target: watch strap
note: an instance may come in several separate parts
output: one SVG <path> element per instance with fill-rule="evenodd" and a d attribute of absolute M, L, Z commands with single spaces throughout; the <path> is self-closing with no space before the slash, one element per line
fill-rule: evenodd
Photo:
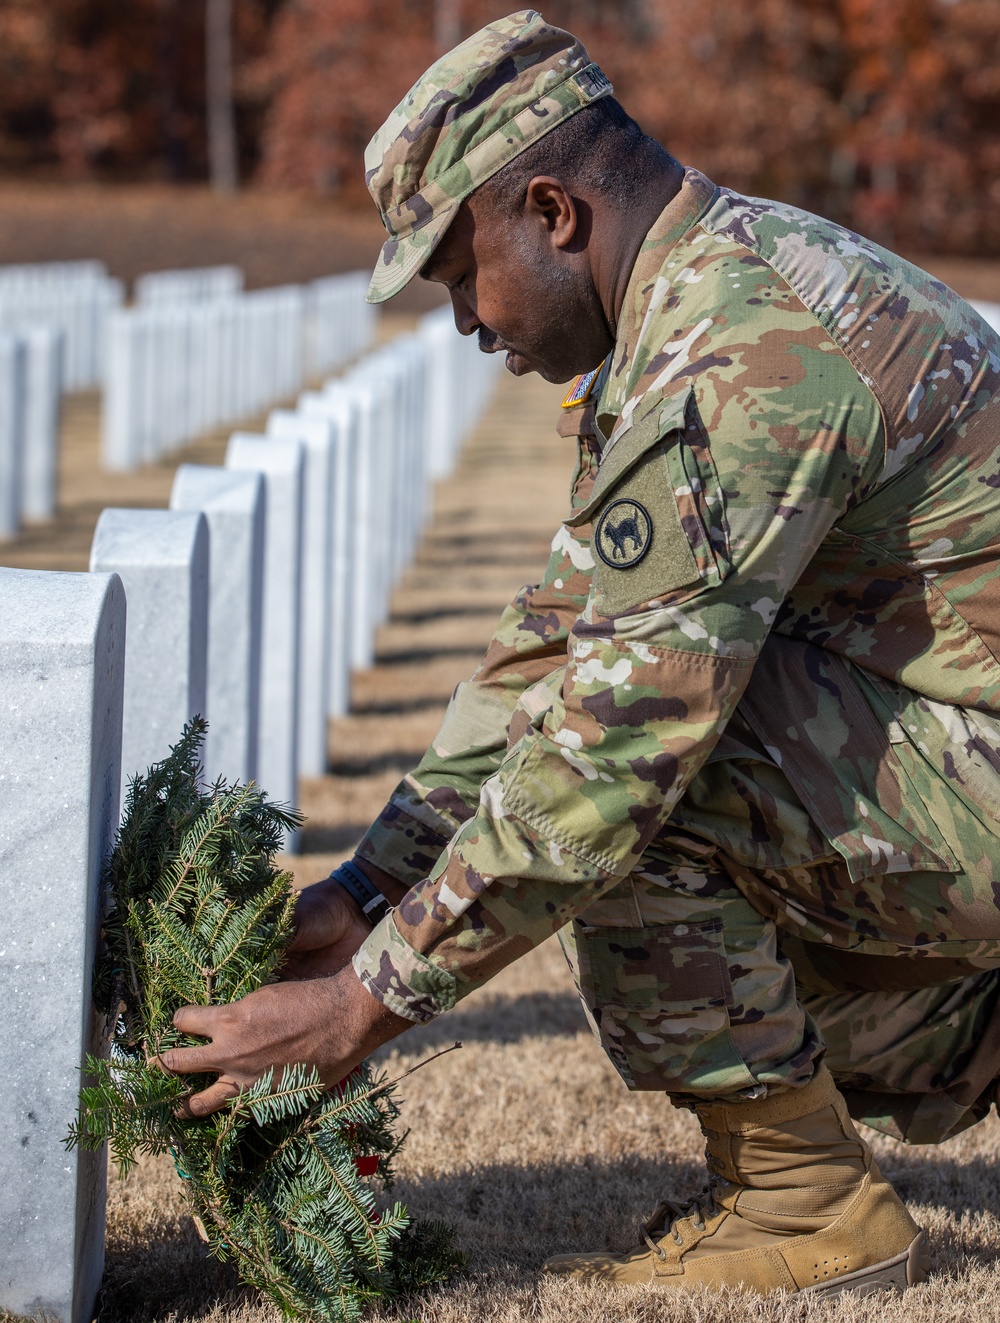
<path fill-rule="evenodd" d="M 386 897 L 376 888 L 362 871 L 350 861 L 345 861 L 329 875 L 329 879 L 334 881 L 346 891 L 358 905 L 364 915 L 372 925 L 376 926 L 392 907 Z"/>

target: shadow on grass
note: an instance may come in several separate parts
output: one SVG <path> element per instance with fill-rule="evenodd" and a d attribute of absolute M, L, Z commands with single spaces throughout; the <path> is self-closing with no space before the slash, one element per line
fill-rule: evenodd
<path fill-rule="evenodd" d="M 359 844 L 371 824 L 366 822 L 354 824 L 350 823 L 333 826 L 303 826 L 299 846 L 299 853 L 305 855 L 338 853 L 351 850 Z"/>
<path fill-rule="evenodd" d="M 390 624 L 417 625 L 464 617 L 494 619 L 498 614 L 498 608 L 493 606 L 480 606 L 457 603 L 453 606 L 429 608 L 400 609 L 393 611 Z"/>
<path fill-rule="evenodd" d="M 380 650 L 376 656 L 376 664 L 380 666 L 404 666 L 429 664 L 438 660 L 465 657 L 470 659 L 470 670 L 477 664 L 482 655 L 484 647 L 477 644 L 454 645 Z"/>
<path fill-rule="evenodd" d="M 981 1155 L 963 1160 L 942 1156 L 931 1147 L 909 1148 L 901 1147 L 879 1157 L 880 1169 L 903 1200 L 911 1204 L 924 1204 L 940 1208 L 960 1219 L 985 1214 L 1000 1218 L 1000 1163 L 983 1161 Z M 993 1249 L 988 1257 L 990 1262 L 1000 1261 L 1000 1250 Z"/>
<path fill-rule="evenodd" d="M 376 754 L 366 755 L 363 750 L 356 752 L 344 746 L 335 744 L 332 758 L 328 762 L 327 775 L 346 777 L 362 777 L 379 775 L 386 772 L 396 772 L 401 777 L 412 771 L 423 752 L 390 750 Z M 364 834 L 370 824 L 366 822 L 360 835 Z"/>
<path fill-rule="evenodd" d="M 472 1042 L 514 1043 L 530 1037 L 572 1037 L 589 1030 L 578 997 L 572 992 L 537 991 L 513 997 L 490 998 L 477 1005 L 465 1003 L 438 1019 L 407 1031 L 403 1043 L 408 1053 L 435 1050 L 457 1041 Z"/>
<path fill-rule="evenodd" d="M 352 717 L 399 716 L 434 710 L 445 710 L 451 691 L 440 695 L 426 695 L 405 699 L 376 699 L 360 700 L 353 704 L 351 713 Z"/>
<path fill-rule="evenodd" d="M 699 1191 L 705 1172 L 698 1162 L 667 1154 L 655 1160 L 627 1153 L 616 1160 L 597 1158 L 561 1163 L 491 1164 L 432 1177 L 401 1176 L 392 1191 L 416 1219 L 441 1219 L 454 1226 L 459 1247 L 468 1255 L 468 1273 L 513 1284 L 532 1282 L 545 1258 L 554 1253 L 592 1250 L 620 1252 L 636 1242 L 637 1221 L 651 1212 L 663 1196 L 682 1198 Z M 153 1229 L 142 1238 L 110 1238 L 98 1323 L 163 1323 L 202 1318 L 220 1305 L 234 1312 L 255 1296 L 241 1288 L 233 1268 L 210 1259 L 185 1218 Z M 990 1175 L 980 1161 L 920 1160 L 918 1155 L 905 1155 L 907 1160 L 893 1171 L 900 1192 L 943 1208 L 960 1218 L 971 1212 L 996 1212 L 1000 1199 L 996 1194 L 984 1210 L 982 1193 Z M 994 1268 L 1000 1259 L 995 1237 L 979 1231 L 974 1222 L 930 1239 L 934 1271 L 950 1274 L 972 1266 Z"/>
<path fill-rule="evenodd" d="M 147 1233 L 142 1238 L 116 1234 L 113 1225 L 109 1230 L 104 1273 L 95 1323 L 144 1323 L 200 1317 L 214 1305 L 224 1302 L 235 1311 L 240 1304 L 257 1298 L 255 1293 L 242 1286 L 233 1264 L 223 1264 L 210 1257 L 189 1218 L 183 1217 L 143 1230 Z"/>

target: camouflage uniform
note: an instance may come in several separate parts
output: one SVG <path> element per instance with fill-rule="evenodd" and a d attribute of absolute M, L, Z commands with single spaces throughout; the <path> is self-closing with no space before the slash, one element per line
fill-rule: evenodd
<path fill-rule="evenodd" d="M 416 1022 L 442 1013 L 508 963 L 572 921 L 567 945 L 596 1033 L 629 1086 L 711 1098 L 745 1097 L 807 1082 L 823 1049 L 859 1115 L 914 1140 L 944 1138 L 987 1107 L 995 1067 L 1000 871 L 1000 689 L 997 557 L 1000 535 L 1000 340 L 965 303 L 929 276 L 854 234 L 791 207 L 725 192 L 692 169 L 645 239 L 630 279 L 615 346 L 574 487 L 574 509 L 557 535 L 543 583 L 518 594 L 472 682 L 457 691 L 438 738 L 369 831 L 359 853 L 412 888 L 356 955 L 355 968 L 374 996 Z"/>

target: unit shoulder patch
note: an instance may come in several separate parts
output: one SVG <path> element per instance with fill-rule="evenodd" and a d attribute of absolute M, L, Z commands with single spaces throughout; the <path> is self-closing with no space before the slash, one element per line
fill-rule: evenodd
<path fill-rule="evenodd" d="M 642 459 L 614 487 L 595 521 L 592 545 L 597 557 L 594 575 L 595 608 L 604 617 L 623 614 L 643 603 L 700 581 L 698 566 L 678 511 L 666 457 L 667 444 L 662 440 L 648 449 Z"/>
<path fill-rule="evenodd" d="M 614 569 L 625 569 L 637 565 L 644 557 L 651 546 L 653 530 L 652 520 L 646 508 L 635 499 L 618 499 L 606 507 L 599 520 L 594 534 L 594 547 L 603 562 Z"/>

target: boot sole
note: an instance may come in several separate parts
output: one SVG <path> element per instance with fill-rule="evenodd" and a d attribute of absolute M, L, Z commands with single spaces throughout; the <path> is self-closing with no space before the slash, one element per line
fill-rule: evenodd
<path fill-rule="evenodd" d="M 924 1235 L 921 1231 L 914 1239 L 906 1251 L 871 1267 L 854 1271 L 801 1289 L 800 1293 L 828 1296 L 836 1296 L 844 1292 L 852 1291 L 861 1296 L 880 1291 L 901 1291 L 926 1280 L 929 1266 Z"/>

